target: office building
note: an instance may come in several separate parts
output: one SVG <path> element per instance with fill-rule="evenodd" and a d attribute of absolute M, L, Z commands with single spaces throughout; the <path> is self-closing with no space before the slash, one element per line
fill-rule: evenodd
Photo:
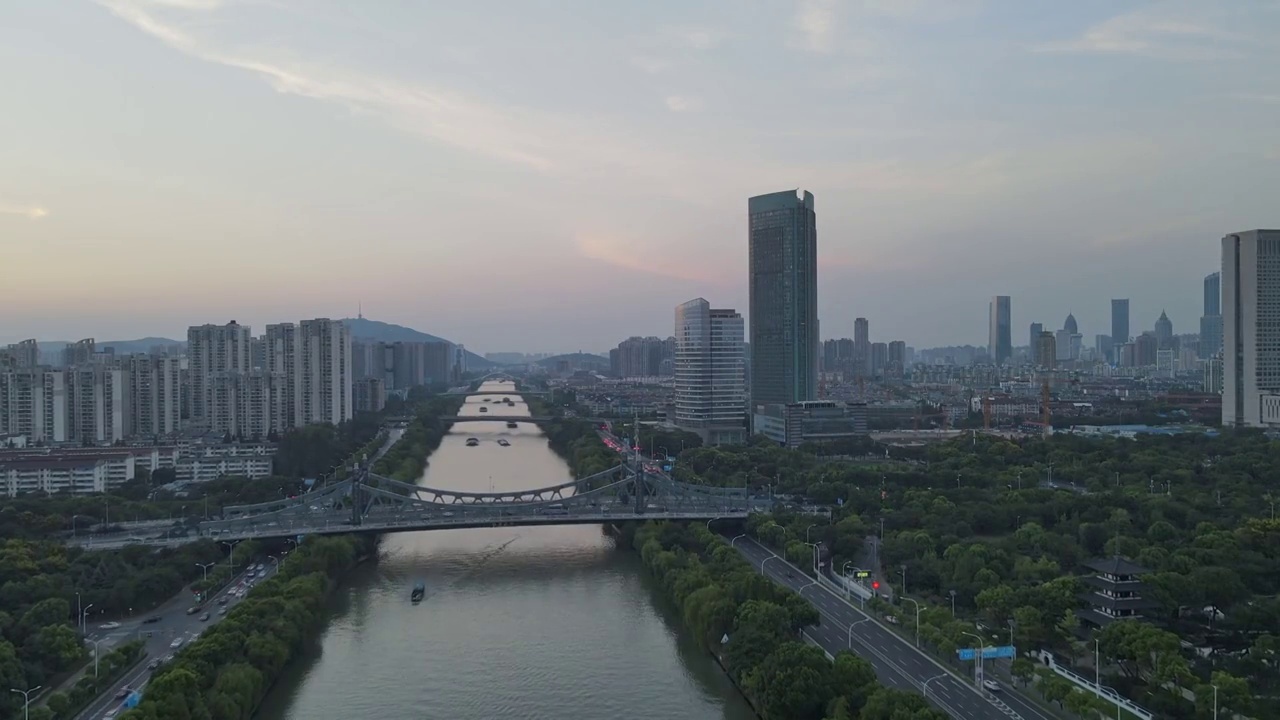
<path fill-rule="evenodd" d="M 1174 339 L 1173 324 L 1162 309 L 1162 313 L 1155 323 L 1154 331 L 1159 349 L 1172 349 Z"/>
<path fill-rule="evenodd" d="M 1043 324 L 1038 322 L 1030 323 L 1029 342 L 1029 346 L 1033 365 L 1037 356 L 1036 352 L 1036 348 L 1041 334 L 1044 330 Z"/>
<path fill-rule="evenodd" d="M 1130 341 L 1130 312 L 1128 299 L 1111 299 L 1111 335 L 1113 348 L 1118 348 Z"/>
<path fill-rule="evenodd" d="M 740 314 L 730 309 L 713 309 L 705 299 L 697 298 L 677 306 L 675 313 L 675 361 L 674 423 L 680 428 L 699 434 L 707 445 L 744 443 L 746 437 L 746 391 L 743 354 L 744 324 Z"/>
<path fill-rule="evenodd" d="M 1203 314 L 1200 320 L 1199 356 L 1204 359 L 1210 358 L 1222 352 L 1223 342 L 1223 332 L 1221 308 L 1221 272 L 1214 272 L 1204 278 L 1204 293 Z"/>
<path fill-rule="evenodd" d="M 852 370 L 857 377 L 867 377 L 870 373 L 870 366 L 871 356 L 869 334 L 869 322 L 866 318 L 860 317 L 855 319 L 854 328 Z"/>
<path fill-rule="evenodd" d="M 813 194 L 805 192 L 798 198 L 794 190 L 751 197 L 748 202 L 749 218 L 749 295 L 751 371 L 750 401 L 752 405 L 792 403 L 816 398 L 819 355 L 817 304 L 817 233 Z"/>
<path fill-rule="evenodd" d="M 841 403 L 823 400 L 781 405 L 767 405 L 759 408 L 753 418 L 753 426 L 757 432 L 785 447 L 795 448 L 807 443 L 820 443 L 866 435 L 868 431 L 868 411 L 865 403 Z"/>
<path fill-rule="evenodd" d="M 993 365 L 1003 365 L 1008 363 L 1012 356 L 1011 323 L 1011 298 L 1007 296 L 994 296 L 989 304 L 989 329 L 988 352 Z"/>
<path fill-rule="evenodd" d="M 1049 369 L 1053 369 L 1056 365 L 1057 357 L 1057 352 L 1056 337 L 1054 331 L 1042 331 L 1037 340 L 1035 347 L 1035 364 L 1040 367 Z"/>
<path fill-rule="evenodd" d="M 1224 426 L 1274 426 L 1280 424 L 1280 230 L 1259 229 L 1225 236 L 1222 241 L 1221 298 L 1222 323 L 1224 336 L 1222 422 Z"/>

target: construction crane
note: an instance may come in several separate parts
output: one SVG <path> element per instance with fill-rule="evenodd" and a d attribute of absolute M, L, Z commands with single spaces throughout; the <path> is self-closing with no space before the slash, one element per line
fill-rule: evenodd
<path fill-rule="evenodd" d="M 1049 380 L 1045 378 L 1042 384 L 1042 429 L 1044 437 L 1048 437 L 1051 433 L 1051 410 L 1050 406 L 1051 400 L 1051 392 Z"/>
<path fill-rule="evenodd" d="M 992 410 L 992 397 L 988 394 L 984 394 L 982 400 L 983 424 L 984 430 L 990 431 L 991 428 Z"/>

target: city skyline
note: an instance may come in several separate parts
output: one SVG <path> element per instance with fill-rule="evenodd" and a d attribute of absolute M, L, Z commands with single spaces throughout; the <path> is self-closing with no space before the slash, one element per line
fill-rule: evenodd
<path fill-rule="evenodd" d="M 915 346 L 983 343 L 988 284 L 1014 299 L 1013 327 L 1076 313 L 1086 337 L 1106 330 L 1105 297 L 1133 297 L 1133 328 L 1149 327 L 1165 308 L 1176 329 L 1197 327 L 1202 308 L 1189 289 L 1218 264 L 1217 240 L 1235 227 L 1274 227 L 1265 190 L 1280 180 L 1276 51 L 1264 41 L 1280 24 L 1275 6 L 1081 2 L 1032 9 L 1015 2 L 797 2 L 744 13 L 719 3 L 653 4 L 610 13 L 582 0 L 547 9 L 416 8 L 241 0 L 101 0 L 79 4 L 29 3 L 0 8 L 0 77 L 23 99 L 0 122 L 17 144 L 0 175 L 0 230 L 18 272 L 0 292 L 0 341 L 178 336 L 188 324 L 236 319 L 258 328 L 292 317 L 370 315 L 484 350 L 602 350 L 613 338 L 617 306 L 634 312 L 632 332 L 662 334 L 680 297 L 714 296 L 730 307 L 747 308 L 744 198 L 782 187 L 805 187 L 824 199 L 820 255 L 822 337 L 850 336 L 855 315 Z M 804 106 L 804 121 L 773 108 Z M 778 101 L 761 105 L 761 85 Z"/>

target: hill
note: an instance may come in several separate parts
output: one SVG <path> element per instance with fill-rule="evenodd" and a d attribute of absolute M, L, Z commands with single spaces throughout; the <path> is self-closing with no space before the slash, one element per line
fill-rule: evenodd
<path fill-rule="evenodd" d="M 446 339 L 403 326 L 364 318 L 345 318 L 341 321 L 349 328 L 354 339 L 367 340 L 378 342 L 451 342 Z M 470 351 L 466 351 L 468 369 L 484 369 L 495 366 L 492 362 Z"/>

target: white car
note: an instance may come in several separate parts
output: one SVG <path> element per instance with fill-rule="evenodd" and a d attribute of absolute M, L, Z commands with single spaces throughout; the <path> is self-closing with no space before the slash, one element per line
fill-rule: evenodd
<path fill-rule="evenodd" d="M 118 628 L 122 625 L 118 622 L 113 622 L 115 621 L 105 623 L 99 626 L 101 630 L 109 630 Z"/>
<path fill-rule="evenodd" d="M 982 684 L 985 689 L 990 692 L 1001 692 L 1001 687 L 996 681 L 992 680 L 983 680 Z"/>
<path fill-rule="evenodd" d="M 171 642 L 170 647 L 176 649 L 182 646 L 184 639 L 181 637 L 177 637 Z"/>

